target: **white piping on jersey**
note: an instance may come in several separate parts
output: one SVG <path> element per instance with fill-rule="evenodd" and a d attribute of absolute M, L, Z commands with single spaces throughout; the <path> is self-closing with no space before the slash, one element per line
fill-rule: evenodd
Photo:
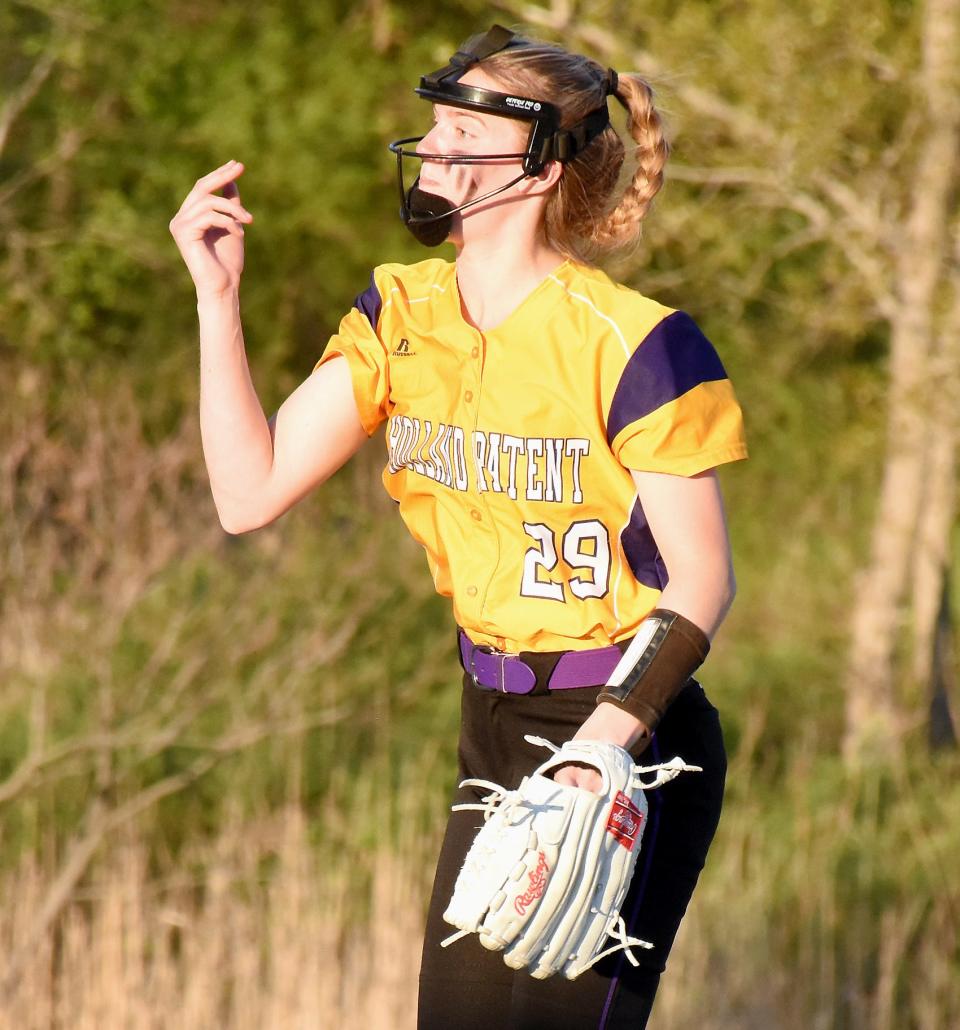
<path fill-rule="evenodd" d="M 551 273 L 548 277 L 561 286 L 571 297 L 584 303 L 600 318 L 607 322 L 614 330 L 623 348 L 628 359 L 632 356 L 624 336 L 617 323 L 609 316 L 600 311 L 588 298 L 571 290 L 558 278 Z"/>
<path fill-rule="evenodd" d="M 390 296 L 383 305 L 382 311 L 387 309 L 393 302 L 392 293 L 402 292 L 399 287 L 392 287 L 389 292 Z M 423 297 L 410 298 L 408 303 L 412 304 L 429 301 L 432 297 L 428 295 Z M 431 284 L 430 289 L 439 291 L 441 293 L 446 293 L 446 287 L 442 287 L 436 284 Z"/>
<path fill-rule="evenodd" d="M 619 611 L 618 598 L 620 581 L 623 569 L 624 553 L 622 542 L 623 534 L 629 526 L 634 505 L 639 499 L 639 493 L 635 491 L 631 500 L 626 521 L 619 531 L 617 538 L 618 543 L 617 554 L 617 571 L 614 583 L 613 596 L 613 612 L 616 622 L 614 633 L 618 632 L 622 625 Z M 559 278 L 551 273 L 548 277 L 562 287 L 569 296 L 585 304 L 601 319 L 605 321 L 612 327 L 623 348 L 628 361 L 632 355 L 620 326 L 611 317 L 602 312 L 586 297 L 569 289 Z"/>
<path fill-rule="evenodd" d="M 630 503 L 626 521 L 619 531 L 617 538 L 618 545 L 617 550 L 617 573 L 614 581 L 613 596 L 613 612 L 616 622 L 614 633 L 618 632 L 622 626 L 618 605 L 619 585 L 623 568 L 623 562 L 625 554 L 622 542 L 622 537 L 630 523 L 634 507 L 639 500 L 639 491 L 635 490 Z"/>

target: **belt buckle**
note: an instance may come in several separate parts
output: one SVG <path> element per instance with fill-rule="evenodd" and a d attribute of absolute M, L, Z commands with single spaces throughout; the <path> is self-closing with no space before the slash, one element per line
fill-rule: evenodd
<path fill-rule="evenodd" d="M 483 689 L 494 689 L 506 694 L 505 675 L 505 659 L 512 656 L 508 653 L 497 649 L 489 645 L 480 644 L 473 646 L 470 658 L 470 667 L 469 672 L 476 687 Z M 499 685 L 490 688 L 479 682 L 476 672 L 475 659 L 477 652 L 499 657 L 500 661 L 499 672 Z"/>

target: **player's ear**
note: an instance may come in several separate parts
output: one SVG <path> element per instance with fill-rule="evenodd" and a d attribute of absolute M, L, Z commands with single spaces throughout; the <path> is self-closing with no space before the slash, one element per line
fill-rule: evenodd
<path fill-rule="evenodd" d="M 541 195 L 549 192 L 555 187 L 563 172 L 563 165 L 558 161 L 548 161 L 536 176 L 528 177 L 521 181 L 521 186 L 524 192 L 530 195 Z"/>

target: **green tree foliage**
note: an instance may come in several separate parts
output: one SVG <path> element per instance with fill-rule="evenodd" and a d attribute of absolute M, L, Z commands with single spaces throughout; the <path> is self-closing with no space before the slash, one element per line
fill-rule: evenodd
<path fill-rule="evenodd" d="M 467 34 L 493 21 L 520 22 L 654 79 L 675 152 L 640 249 L 611 266 L 629 284 L 693 314 L 719 347 L 746 411 L 752 461 L 724 472 L 741 591 L 704 676 L 722 711 L 732 759 L 730 805 L 704 885 L 704 969 L 721 969 L 733 1025 L 746 1025 L 770 954 L 764 934 L 775 919 L 774 952 L 785 979 L 761 997 L 800 1025 L 823 1024 L 854 995 L 873 1013 L 885 948 L 878 928 L 906 913 L 913 937 L 896 955 L 906 972 L 887 981 L 889 1013 L 913 1013 L 911 954 L 940 954 L 944 985 L 957 975 L 956 899 L 939 871 L 956 863 L 956 837 L 942 829 L 956 771 L 953 757 L 860 782 L 836 765 L 844 712 L 839 679 L 856 568 L 881 471 L 890 271 L 923 127 L 918 112 L 919 4 L 870 0 L 853 10 L 834 0 L 518 4 L 347 2 L 227 3 L 17 0 L 0 8 L 0 375 L 3 386 L 0 519 L 0 867 L 33 850 L 66 875 L 37 908 L 45 931 L 105 841 L 133 819 L 158 869 L 246 816 L 290 800 L 311 810 L 320 849 L 369 849 L 383 829 L 437 828 L 452 769 L 458 686 L 449 614 L 378 485 L 379 441 L 281 524 L 237 541 L 220 533 L 205 482 L 196 427 L 196 315 L 192 287 L 166 226 L 197 177 L 232 157 L 246 163 L 240 194 L 257 221 L 247 229 L 242 304 L 247 345 L 263 405 L 271 411 L 308 371 L 376 262 L 423 257 L 396 219 L 395 166 L 385 141 L 424 130 L 430 113 L 410 88 Z M 378 805 L 378 783 L 405 784 L 403 807 L 386 804 L 380 824 L 353 817 Z M 737 962 L 757 976 L 741 982 L 724 951 L 731 918 L 738 926 Z M 755 900 L 750 920 L 731 914 L 731 894 Z M 793 988 L 792 972 L 829 992 Z M 849 1012 L 834 1025 L 868 1025 Z"/>
<path fill-rule="evenodd" d="M 371 266 L 386 257 L 410 258 L 414 246 L 397 222 L 392 160 L 385 141 L 427 124 L 427 112 L 411 91 L 417 74 L 461 34 L 470 10 L 451 7 L 404 15 L 401 32 L 384 4 L 290 3 L 255 5 L 95 2 L 62 9 L 20 4 L 4 10 L 3 56 L 8 91 L 22 90 L 38 62 L 53 58 L 48 77 L 13 127 L 0 156 L 2 214 L 7 228 L 1 273 L 8 288 L 3 319 L 5 347 L 32 360 L 120 363 L 176 394 L 175 380 L 193 365 L 194 314 L 190 284 L 165 226 L 196 178 L 234 155 L 248 166 L 241 185 L 245 202 L 259 218 L 249 237 L 244 299 L 256 359 L 303 375 L 354 295 L 365 288 Z"/>

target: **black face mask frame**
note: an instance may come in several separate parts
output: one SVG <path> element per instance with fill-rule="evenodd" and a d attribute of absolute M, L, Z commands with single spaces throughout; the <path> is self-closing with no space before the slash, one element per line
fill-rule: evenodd
<path fill-rule="evenodd" d="M 486 155 L 418 153 L 415 148 L 424 136 L 409 137 L 391 142 L 388 149 L 397 156 L 397 178 L 401 201 L 400 217 L 418 240 L 429 247 L 445 241 L 452 227 L 453 214 L 486 200 L 512 187 L 525 178 L 538 175 L 550 160 L 567 163 L 608 126 L 609 117 L 606 105 L 594 110 L 579 123 L 566 130 L 560 130 L 560 110 L 549 102 L 460 84 L 457 80 L 469 69 L 491 55 L 511 47 L 527 45 L 525 40 L 500 25 L 494 25 L 488 32 L 454 54 L 446 66 L 421 78 L 420 86 L 414 92 L 430 102 L 531 122 L 526 149 L 523 153 Z M 419 160 L 430 159 L 450 164 L 476 164 L 520 159 L 522 170 L 518 176 L 500 187 L 456 207 L 444 198 L 419 190 L 419 175 L 409 190 L 405 187 L 402 162 L 405 157 Z"/>

